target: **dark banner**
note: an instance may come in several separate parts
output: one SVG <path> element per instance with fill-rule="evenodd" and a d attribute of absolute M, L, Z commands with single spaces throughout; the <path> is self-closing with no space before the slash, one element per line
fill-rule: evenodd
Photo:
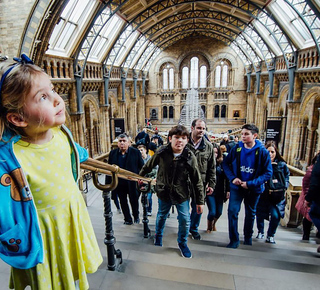
<path fill-rule="evenodd" d="M 120 119 L 114 119 L 114 127 L 115 137 L 116 137 L 121 134 L 125 132 L 125 126 L 124 119 L 122 118 L 118 118 Z"/>
<path fill-rule="evenodd" d="M 278 146 L 278 144 L 280 140 L 280 136 L 282 120 L 267 120 L 267 126 L 266 137 L 266 141 L 274 141 Z"/>

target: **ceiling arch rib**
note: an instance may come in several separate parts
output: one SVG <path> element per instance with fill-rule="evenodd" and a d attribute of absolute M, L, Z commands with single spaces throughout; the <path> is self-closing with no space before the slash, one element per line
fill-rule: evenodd
<path fill-rule="evenodd" d="M 155 35 L 160 34 L 163 29 L 169 30 L 171 26 L 177 26 L 178 21 L 180 26 L 181 20 L 185 21 L 194 19 L 194 13 L 185 12 L 185 13 L 178 14 L 172 15 L 166 18 L 150 27 L 145 31 L 143 35 L 141 33 L 140 38 L 146 36 L 146 41 L 153 40 L 153 42 L 157 42 L 158 40 Z M 232 18 L 227 16 L 228 17 L 223 17 L 224 19 L 229 18 L 233 21 L 228 22 L 228 26 L 232 26 L 235 31 L 239 31 L 239 27 L 245 27 L 245 23 Z M 199 11 L 198 16 L 197 20 L 201 20 L 210 21 L 214 20 L 212 12 L 203 11 Z M 131 51 L 129 51 L 127 58 L 120 66 L 131 68 L 131 62 L 127 60 L 133 58 Z M 222 17 L 222 13 L 214 13 L 214 16 L 219 19 L 217 23 L 222 25 L 226 22 L 221 21 Z M 206 16 L 206 18 L 202 17 Z"/>
<path fill-rule="evenodd" d="M 160 41 L 170 38 L 171 35 L 176 34 L 183 31 L 191 31 L 204 33 L 212 37 L 212 32 L 221 37 L 225 37 L 229 41 L 223 41 L 229 45 L 236 38 L 237 34 L 233 32 L 229 29 L 225 27 L 218 25 L 212 25 L 205 23 L 202 28 L 201 25 L 189 24 L 181 26 L 174 28 L 169 31 L 158 37 L 159 42 Z M 238 44 L 241 46 L 243 51 L 246 51 L 248 58 L 254 63 L 262 61 L 252 48 L 248 42 L 242 37 Z M 209 35 L 207 33 L 210 31 Z"/>
<path fill-rule="evenodd" d="M 101 4 L 97 11 L 96 15 L 91 24 L 88 28 L 82 41 L 79 46 L 74 55 L 74 72 L 75 76 L 83 77 L 83 72 L 89 55 L 94 43 L 104 27 L 112 18 L 117 12 L 120 8 L 112 11 L 107 5 L 110 1 L 106 4 Z M 123 2 L 130 1 L 127 0 Z"/>
<path fill-rule="evenodd" d="M 147 71 L 145 72 L 149 71 L 150 67 L 151 66 L 153 62 L 159 54 L 160 54 L 161 50 L 160 48 L 156 48 L 156 49 L 146 63 L 142 68 L 142 71 Z"/>
<path fill-rule="evenodd" d="M 237 34 L 231 30 L 225 27 L 219 25 L 215 25 L 207 23 L 203 23 L 199 24 L 199 23 L 196 25 L 192 23 L 185 23 L 187 24 L 177 26 L 165 31 L 160 35 L 157 36 L 157 40 L 158 42 L 162 42 L 164 38 L 165 39 L 170 38 L 171 35 L 187 30 L 188 31 L 195 31 L 198 29 L 220 31 L 220 33 L 227 35 L 229 35 L 233 34 L 232 38 L 234 38 Z M 125 61 L 121 66 L 125 69 L 125 68 L 129 69 L 131 67 L 131 63 L 127 63 L 127 60 L 133 57 L 131 51 L 128 55 L 127 59 Z M 146 42 L 149 39 L 145 39 Z"/>
<path fill-rule="evenodd" d="M 231 41 L 232 39 L 218 33 L 211 31 L 201 31 L 197 30 L 198 35 L 202 35 L 208 37 L 214 38 L 225 43 L 226 45 L 230 45 L 230 46 L 233 50 L 233 47 L 231 47 Z M 163 43 L 159 44 L 159 47 L 164 49 L 167 47 L 172 45 L 172 43 L 189 36 L 193 33 L 194 33 L 194 29 L 190 31 L 185 31 L 181 34 L 178 34 L 174 36 L 170 39 L 166 39 Z M 245 67 L 247 71 L 248 66 L 252 64 L 252 60 L 249 55 L 245 52 L 244 48 L 239 43 L 235 43 L 235 46 L 239 49 L 236 51 L 238 55 L 245 66 Z M 242 53 L 238 53 L 239 50 Z"/>
<path fill-rule="evenodd" d="M 283 33 L 278 33 L 281 31 L 276 23 L 268 17 L 268 23 L 272 30 L 268 28 L 270 33 L 275 38 L 276 42 L 280 47 L 286 61 L 288 67 L 293 66 L 289 61 L 292 59 L 287 57 L 293 54 L 292 44 L 291 44 Z M 147 21 L 150 17 L 154 20 L 155 14 L 159 13 L 159 1 L 157 3 L 149 7 L 143 11 L 134 18 L 131 21 L 128 25 L 132 24 L 136 29 L 140 29 L 143 23 Z M 240 6 L 244 13 L 249 13 L 250 17 L 252 17 L 259 21 L 260 21 L 261 14 L 267 15 L 269 17 L 261 8 L 250 2 L 245 4 L 239 5 L 238 6 L 227 3 L 222 3 L 222 5 L 227 5 L 232 6 L 236 11 Z M 119 51 L 116 51 L 117 47 L 114 47 L 112 53 L 108 55 L 106 62 L 110 64 L 110 62 L 112 67 Z M 175 5 L 182 5 L 180 1 L 172 1 L 165 6 L 161 0 L 162 5 L 161 8 L 163 10 L 168 9 L 169 5 L 171 9 Z M 183 1 L 183 5 L 187 2 L 191 3 L 200 2 L 207 2 L 205 1 Z M 214 3 L 221 3 L 218 0 Z M 255 16 L 259 14 L 259 19 Z M 292 48 L 290 52 L 288 48 Z M 112 59 L 113 58 L 111 62 L 110 55 Z M 292 58 L 293 61 L 296 58 Z M 248 9 L 250 6 L 251 10 Z M 124 45 L 123 44 L 118 46 Z"/>
<path fill-rule="evenodd" d="M 152 19 L 166 10 L 178 6 L 186 5 L 195 3 L 205 2 L 207 1 L 191 1 L 189 0 L 185 1 L 177 0 L 175 1 L 159 1 L 146 8 L 136 16 L 133 18 L 128 17 L 129 22 L 125 28 L 123 29 L 121 34 L 124 33 L 126 34 L 126 28 L 131 24 L 135 29 L 139 29 L 144 22 L 151 18 Z M 231 0 L 227 0 L 228 4 L 221 1 L 215 1 L 223 6 L 227 5 L 228 6 L 235 9 L 235 11 L 239 10 L 251 17 L 255 17 L 261 9 L 261 8 L 250 2 L 246 3 L 241 3 L 237 2 L 234 6 Z M 123 37 L 120 35 L 118 38 L 117 43 L 112 49 L 108 55 L 105 61 L 105 65 L 111 71 L 121 48 L 124 44 Z"/>
<path fill-rule="evenodd" d="M 136 42 L 127 55 L 125 59 L 120 66 L 124 68 L 129 68 L 134 67 L 134 65 L 142 55 L 144 50 L 147 48 L 149 40 L 148 42 L 148 40 L 144 35 L 140 34 L 136 41 Z"/>
<path fill-rule="evenodd" d="M 291 43 L 291 42 L 286 35 L 280 28 L 276 22 L 267 14 L 265 13 L 261 13 L 257 19 L 262 25 L 261 27 L 268 30 L 268 32 L 272 34 L 272 35 L 276 41 L 280 48 L 286 63 L 288 69 L 296 66 L 296 61 L 295 52 L 296 50 Z M 255 25 L 255 21 L 251 24 Z"/>
<path fill-rule="evenodd" d="M 206 21 L 205 25 L 206 24 L 209 30 L 213 28 L 209 26 L 213 23 L 218 24 L 224 25 L 224 28 L 228 27 L 230 30 L 234 29 L 234 32 L 240 32 L 244 35 L 247 42 L 249 42 L 253 49 L 258 54 L 260 59 L 262 58 L 266 61 L 267 59 L 274 58 L 274 53 L 270 50 L 268 46 L 262 39 L 253 26 L 252 28 L 250 24 L 249 26 L 245 27 L 246 23 L 241 20 L 226 14 L 210 11 L 195 11 L 189 12 L 182 12 L 176 15 L 170 16 L 151 26 L 148 30 L 144 32 L 144 36 L 148 36 L 148 39 L 153 39 L 154 42 L 157 42 L 158 40 L 155 34 L 160 34 L 160 31 L 164 31 L 164 29 L 168 29 L 172 26 L 182 25 L 182 21 L 194 19 L 196 14 L 198 18 L 196 20 Z M 121 64 L 121 66 L 129 68 L 131 66 L 126 59 L 124 64 Z M 130 51 L 127 58 L 132 58 Z M 269 70 L 269 65 L 267 61 L 267 67 Z M 204 25 L 202 22 L 201 25 Z M 142 37 L 142 34 L 139 36 Z"/>
<path fill-rule="evenodd" d="M 152 52 L 153 51 L 156 49 L 156 46 L 152 44 L 151 45 L 149 44 L 140 57 L 134 67 L 133 65 L 134 70 L 135 69 L 142 70 L 143 65 L 148 57 Z"/>
<path fill-rule="evenodd" d="M 310 7 L 306 1 L 288 0 L 284 0 L 287 4 L 291 6 L 294 11 L 298 14 L 301 20 L 302 20 L 309 31 L 311 35 L 318 52 L 319 58 L 320 56 L 320 22 L 318 17 L 314 10 Z"/>

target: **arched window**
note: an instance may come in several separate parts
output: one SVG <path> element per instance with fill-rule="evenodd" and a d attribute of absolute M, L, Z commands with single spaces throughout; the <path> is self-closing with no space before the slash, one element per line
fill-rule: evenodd
<path fill-rule="evenodd" d="M 168 89 L 168 69 L 164 68 L 166 69 L 163 69 L 163 89 L 166 90 Z"/>
<path fill-rule="evenodd" d="M 224 87 L 227 87 L 228 71 L 228 66 L 226 65 L 223 66 L 222 75 L 222 85 L 220 86 Z"/>
<path fill-rule="evenodd" d="M 197 57 L 193 57 L 191 60 L 190 79 L 190 87 L 193 88 L 198 88 L 198 73 L 199 69 L 198 67 L 199 59 Z"/>
<path fill-rule="evenodd" d="M 207 76 L 207 67 L 205 66 L 201 66 L 200 69 L 200 88 L 206 88 L 207 86 L 206 82 Z"/>
<path fill-rule="evenodd" d="M 201 108 L 203 112 L 205 117 L 206 117 L 206 109 L 205 105 L 201 105 Z"/>
<path fill-rule="evenodd" d="M 216 105 L 214 111 L 214 118 L 219 118 L 219 112 L 220 110 L 219 105 Z"/>
<path fill-rule="evenodd" d="M 169 119 L 173 119 L 174 117 L 174 110 L 173 106 L 170 106 L 169 109 Z"/>
<path fill-rule="evenodd" d="M 187 89 L 188 87 L 189 70 L 189 68 L 187 67 L 183 67 L 182 72 L 182 89 Z"/>
<path fill-rule="evenodd" d="M 216 66 L 215 73 L 215 87 L 218 88 L 220 87 L 225 88 L 228 86 L 228 75 L 229 67 L 227 62 L 222 60 L 221 60 L 219 64 Z"/>
<path fill-rule="evenodd" d="M 221 118 L 226 118 L 226 105 L 222 105 L 221 108 Z"/>
<path fill-rule="evenodd" d="M 164 106 L 163 109 L 163 119 L 167 119 L 168 117 L 168 111 L 167 106 Z"/>
<path fill-rule="evenodd" d="M 215 86 L 216 88 L 220 87 L 221 77 L 221 67 L 222 66 L 218 65 L 215 70 Z"/>
<path fill-rule="evenodd" d="M 169 89 L 172 90 L 174 89 L 174 70 L 175 69 L 171 68 L 169 70 Z"/>

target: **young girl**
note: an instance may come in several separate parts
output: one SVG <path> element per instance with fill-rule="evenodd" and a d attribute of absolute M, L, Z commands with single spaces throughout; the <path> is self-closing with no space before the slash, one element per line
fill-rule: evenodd
<path fill-rule="evenodd" d="M 207 233 L 211 233 L 211 231 L 216 231 L 216 225 L 215 227 L 217 221 L 220 217 L 222 213 L 223 207 L 223 203 L 228 199 L 230 194 L 229 189 L 229 183 L 226 177 L 221 164 L 223 160 L 223 155 L 218 144 L 214 143 L 213 144 L 216 161 L 216 185 L 214 190 L 212 194 L 206 196 L 206 201 L 208 209 L 207 222 Z"/>
<path fill-rule="evenodd" d="M 264 219 L 269 220 L 269 227 L 267 233 L 266 242 L 268 243 L 275 244 L 274 236 L 280 221 L 280 218 L 284 218 L 285 204 L 285 198 L 277 204 L 273 204 L 270 199 L 269 194 L 266 189 L 261 195 L 257 206 L 256 215 L 257 226 L 258 230 L 258 234 L 256 238 L 260 239 L 264 239 Z M 285 178 L 286 184 L 287 189 L 289 185 L 289 180 L 290 172 L 287 166 L 285 161 L 280 154 L 275 144 L 271 140 L 264 145 L 269 152 L 272 163 L 276 162 L 278 167 L 283 173 Z"/>
<path fill-rule="evenodd" d="M 0 217 L 0 255 L 3 260 L 12 266 L 10 288 L 23 289 L 28 285 L 33 289 L 75 289 L 75 281 L 79 280 L 80 289 L 89 289 L 86 274 L 95 272 L 102 261 L 101 255 L 84 201 L 77 187 L 79 164 L 87 159 L 88 155 L 84 148 L 74 142 L 70 133 L 63 125 L 65 121 L 65 105 L 63 100 L 55 91 L 48 76 L 27 57 L 23 54 L 21 59 L 15 59 L 17 63 L 4 68 L 0 72 L 0 176 L 1 180 L 0 189 L 1 194 Z"/>

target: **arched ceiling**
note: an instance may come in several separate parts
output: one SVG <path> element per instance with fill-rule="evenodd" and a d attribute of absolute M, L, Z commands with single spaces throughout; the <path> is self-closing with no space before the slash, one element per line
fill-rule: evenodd
<path fill-rule="evenodd" d="M 279 56 L 283 58 L 288 69 L 295 67 L 297 50 L 312 46 L 316 47 L 319 54 L 319 46 L 320 28 L 318 0 L 217 0 L 213 1 L 197 0 L 115 0 L 111 1 L 95 0 L 70 0 L 65 2 L 65 9 L 71 11 L 69 20 L 67 10 L 60 18 L 72 25 L 72 9 L 84 14 L 88 11 L 83 29 L 69 35 L 70 39 L 78 33 L 82 40 L 74 47 L 66 51 L 67 56 L 75 58 L 75 75 L 82 76 L 87 60 L 100 62 L 104 64 L 106 74 L 110 73 L 114 66 L 120 66 L 125 73 L 128 69 L 135 69 L 141 71 L 147 71 L 155 58 L 160 52 L 180 40 L 190 36 L 209 37 L 222 42 L 236 51 L 246 67 L 259 71 L 261 62 L 265 62 L 268 70 L 274 69 L 274 58 Z M 62 37 L 66 37 L 66 33 L 54 32 L 62 27 L 61 23 L 56 25 L 53 35 Z M 50 43 L 49 54 L 61 51 L 57 49 Z M 75 23 L 79 28 L 81 24 Z"/>

